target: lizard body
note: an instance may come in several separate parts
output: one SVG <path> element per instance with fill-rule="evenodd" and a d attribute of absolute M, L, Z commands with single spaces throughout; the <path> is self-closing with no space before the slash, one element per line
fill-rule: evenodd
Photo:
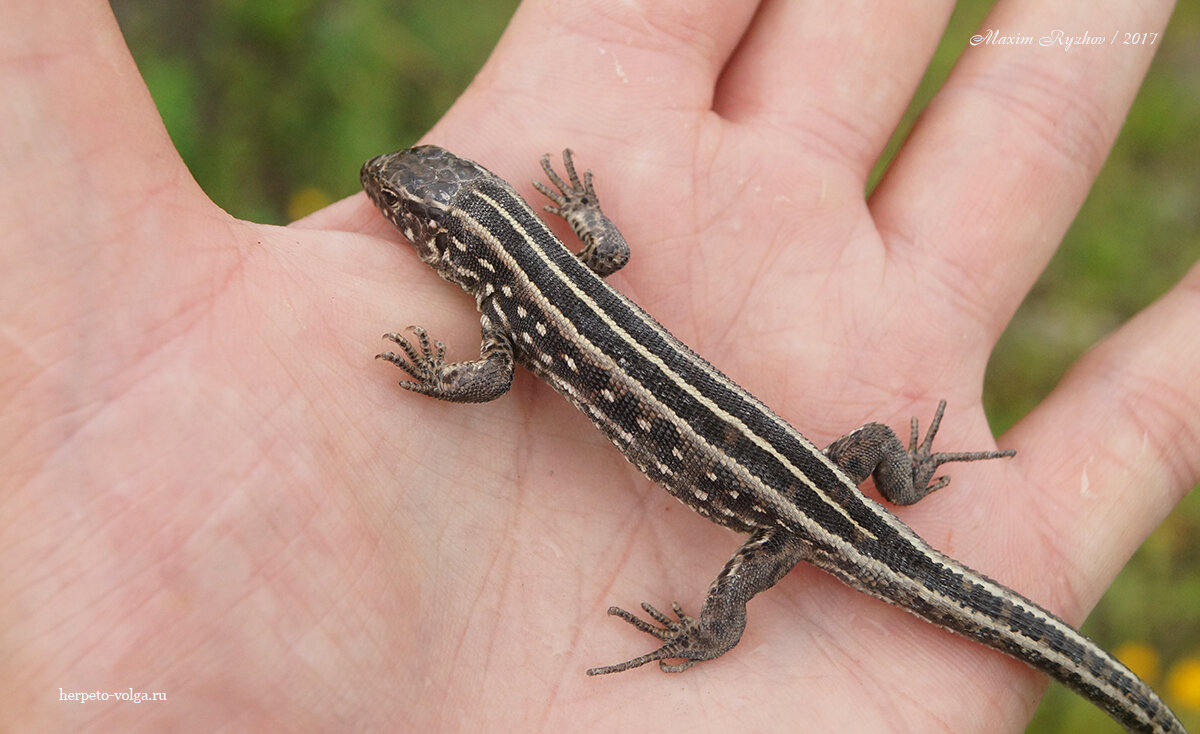
<path fill-rule="evenodd" d="M 414 342 L 396 333 L 385 335 L 403 352 L 378 355 L 409 374 L 403 388 L 448 401 L 482 402 L 506 393 L 517 363 L 529 369 L 582 411 L 640 471 L 704 517 L 750 536 L 713 581 L 699 616 L 690 617 L 674 604 L 675 620 L 646 603 L 642 608 L 660 627 L 615 606 L 608 611 L 663 641 L 658 650 L 623 663 L 589 670 L 589 675 L 619 672 L 654 661 L 671 673 L 725 653 L 738 642 L 746 624 L 745 602 L 781 579 L 797 562 L 807 561 L 855 588 L 956 633 L 1006 653 L 1055 678 L 1098 705 L 1131 731 L 1183 733 L 1181 722 L 1143 681 L 1086 637 L 1032 601 L 935 550 L 883 506 L 862 494 L 857 485 L 872 475 L 883 497 L 896 504 L 912 504 L 949 481 L 932 479 L 938 464 L 1009 456 L 1012 452 L 933 453 L 930 448 L 945 406 L 940 404 L 925 439 L 918 445 L 915 419 L 907 448 L 886 425 L 866 424 L 822 451 L 772 411 L 678 340 L 644 311 L 601 279 L 627 263 L 629 246 L 599 208 L 589 171 L 580 182 L 568 151 L 563 154 L 569 180 L 560 179 L 544 156 L 542 164 L 555 188 L 534 184 L 554 202 L 546 209 L 565 218 L 586 246 L 578 255 L 571 253 L 509 184 L 477 164 L 430 145 L 375 157 L 362 167 L 363 187 L 382 213 L 406 236 L 424 262 L 474 296 L 481 315 L 482 341 L 479 360 L 446 363 L 444 346 L 413 326 Z"/>

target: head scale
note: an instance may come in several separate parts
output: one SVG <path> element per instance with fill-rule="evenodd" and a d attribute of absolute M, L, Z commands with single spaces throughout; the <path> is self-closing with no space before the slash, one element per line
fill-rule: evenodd
<path fill-rule="evenodd" d="M 409 149 L 377 156 L 363 164 L 360 174 L 363 188 L 378 208 L 414 246 L 422 260 L 436 266 L 449 244 L 444 224 L 448 211 L 460 193 L 472 183 L 491 174 L 480 166 L 436 146 L 418 146 Z"/>

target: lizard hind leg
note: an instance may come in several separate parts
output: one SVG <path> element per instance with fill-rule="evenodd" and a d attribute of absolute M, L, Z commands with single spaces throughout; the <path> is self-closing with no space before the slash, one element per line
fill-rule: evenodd
<path fill-rule="evenodd" d="M 663 641 L 663 645 L 657 650 L 619 664 L 589 669 L 587 675 L 599 675 L 625 671 L 656 661 L 663 672 L 682 672 L 697 662 L 717 658 L 738 644 L 746 625 L 746 604 L 750 598 L 772 586 L 805 557 L 804 546 L 790 533 L 780 528 L 766 528 L 757 531 L 739 548 L 710 586 L 699 618 L 686 615 L 678 603 L 672 603 L 677 622 L 647 603 L 642 603 L 642 610 L 661 626 L 656 626 L 619 607 L 609 607 L 609 614 L 619 617 L 638 629 Z M 665 661 L 677 658 L 681 663 L 670 664 Z"/>
<path fill-rule="evenodd" d="M 891 503 L 902 506 L 913 504 L 934 491 L 947 485 L 950 480 L 947 476 L 933 478 L 936 471 L 943 463 L 973 461 L 1014 456 L 1015 450 L 968 452 L 932 452 L 932 442 L 940 426 L 947 401 L 941 400 L 924 439 L 918 444 L 919 433 L 917 419 L 912 418 L 909 444 L 906 448 L 893 431 L 884 424 L 869 423 L 834 441 L 824 452 L 858 485 L 869 476 L 874 476 L 877 489 Z"/>

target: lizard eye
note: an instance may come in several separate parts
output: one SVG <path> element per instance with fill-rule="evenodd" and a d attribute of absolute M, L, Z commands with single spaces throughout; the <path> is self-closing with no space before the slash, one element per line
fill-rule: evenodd
<path fill-rule="evenodd" d="M 379 190 L 379 196 L 380 202 L 390 208 L 398 205 L 400 201 L 400 197 L 393 191 L 390 189 L 384 188 Z"/>

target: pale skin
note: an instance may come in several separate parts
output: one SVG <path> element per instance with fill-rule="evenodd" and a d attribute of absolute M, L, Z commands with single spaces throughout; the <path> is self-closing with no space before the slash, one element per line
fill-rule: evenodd
<path fill-rule="evenodd" d="M 284 229 L 231 219 L 208 200 L 175 154 L 105 2 L 1 0 L 0 301 L 0 642 L 0 718 L 19 730 L 520 728 L 609 730 L 1022 731 L 1045 681 L 1006 657 L 951 636 L 802 566 L 750 605 L 747 635 L 727 656 L 671 677 L 651 667 L 597 679 L 582 671 L 652 650 L 655 641 L 603 613 L 610 604 L 698 607 L 707 584 L 742 539 L 690 513 L 636 472 L 575 410 L 527 373 L 495 403 L 451 406 L 401 391 L 394 368 L 373 360 L 382 334 L 416 322 L 450 345 L 451 358 L 472 358 L 479 332 L 470 299 L 425 268 L 360 193 Z M 994 448 L 978 399 L 988 352 L 1075 215 L 1134 96 L 1153 49 L 969 49 L 869 202 L 863 184 L 922 72 L 951 3 L 878 3 L 849 14 L 830 2 L 557 3 L 526 1 L 478 80 L 425 139 L 486 164 L 532 198 L 539 155 L 571 146 L 633 248 L 633 261 L 609 280 L 822 446 L 865 421 L 927 421 L 940 397 L 951 404 L 936 447 L 946 451 Z M 948 467 L 950 487 L 898 513 L 933 544 L 1079 623 L 1132 552 L 1200 475 L 1200 271 L 1194 268 L 1173 290 L 1082 358 L 1051 396 L 997 443 L 1018 458 Z M 1163 30 L 1170 2 L 1108 4 L 999 2 L 989 23 L 1005 27 Z M 163 690 L 169 702 L 61 704 L 58 690 Z"/>

